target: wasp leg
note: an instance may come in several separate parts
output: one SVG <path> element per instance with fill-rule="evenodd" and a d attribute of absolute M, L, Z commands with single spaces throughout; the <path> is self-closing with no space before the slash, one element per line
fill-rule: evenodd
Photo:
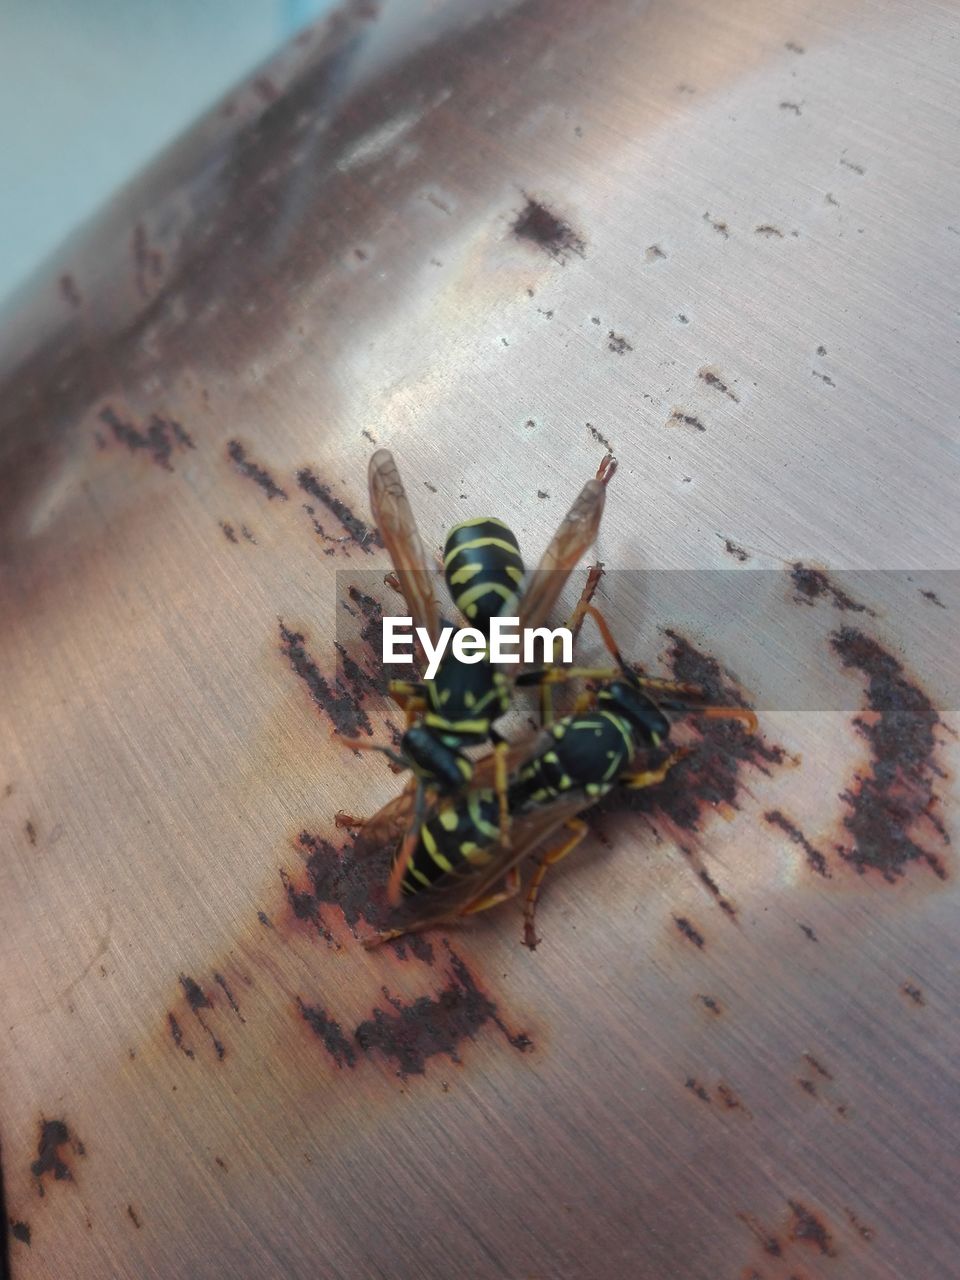
<path fill-rule="evenodd" d="M 595 594 L 604 575 L 604 569 L 603 564 L 598 562 L 590 568 L 587 579 L 578 601 L 566 625 L 571 632 L 573 644 L 577 642 L 582 626 Z"/>
<path fill-rule="evenodd" d="M 399 906 L 402 896 L 402 882 L 412 861 L 420 835 L 424 819 L 426 803 L 426 792 L 422 780 L 417 779 L 415 784 L 416 790 L 412 821 L 405 834 L 393 862 L 387 885 L 387 901 L 393 907 Z"/>
<path fill-rule="evenodd" d="M 642 789 L 661 784 L 666 778 L 668 773 L 678 762 L 689 754 L 689 748 L 680 748 L 667 757 L 658 768 L 620 775 L 619 783 L 629 789 Z"/>
<path fill-rule="evenodd" d="M 536 937 L 535 924 L 535 912 L 543 881 L 548 868 L 562 860 L 580 844 L 588 832 L 588 825 L 580 818 L 571 818 L 564 824 L 572 834 L 564 841 L 539 857 L 537 867 L 530 881 L 524 904 L 524 945 L 534 951 L 540 940 Z"/>
<path fill-rule="evenodd" d="M 485 895 L 472 902 L 460 913 L 464 916 L 475 914 L 487 910 L 504 902 L 515 896 L 520 888 L 520 873 L 518 867 L 513 867 L 506 874 L 503 889 Z"/>
<path fill-rule="evenodd" d="M 368 819 L 358 817 L 341 810 L 334 815 L 335 826 L 339 829 L 359 829 L 368 824 Z"/>

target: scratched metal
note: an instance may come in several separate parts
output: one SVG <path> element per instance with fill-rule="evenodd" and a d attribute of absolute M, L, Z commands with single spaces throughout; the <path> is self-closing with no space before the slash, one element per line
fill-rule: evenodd
<path fill-rule="evenodd" d="M 358 4 L 300 39 L 129 187 L 5 315 L 0 445 L 2 761 L 0 1138 L 14 1277 L 475 1277 L 894 1278 L 955 1273 L 958 1158 L 956 726 L 937 714 L 882 597 L 853 613 L 817 578 L 791 579 L 789 567 L 902 569 L 916 575 L 916 611 L 957 610 L 924 576 L 956 565 L 958 181 L 949 143 L 960 106 L 954 6 L 616 2 Z M 335 685 L 335 575 L 387 568 L 368 521 L 364 466 L 376 442 L 400 458 L 431 547 L 453 520 L 489 509 L 509 518 L 532 559 L 609 441 L 620 460 L 597 550 L 611 568 L 781 568 L 800 653 L 862 690 L 862 712 L 762 713 L 761 740 L 709 734 L 658 807 L 609 804 L 586 845 L 547 881 L 535 954 L 521 948 L 518 911 L 509 905 L 464 929 L 368 954 L 355 945 L 371 866 L 332 823 L 337 809 L 372 811 L 398 787 L 379 759 L 346 755 L 329 740 L 337 720 L 387 732 L 369 647 L 377 606 L 356 601 L 355 670 Z M 751 691 L 732 636 L 713 649 L 614 589 L 602 601 L 633 656 Z"/>

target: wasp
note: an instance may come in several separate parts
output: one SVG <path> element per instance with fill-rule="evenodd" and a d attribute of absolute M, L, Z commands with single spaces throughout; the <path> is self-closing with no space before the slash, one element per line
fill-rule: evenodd
<path fill-rule="evenodd" d="M 448 649 L 431 681 L 391 681 L 390 692 L 405 711 L 406 727 L 397 751 L 362 739 L 340 739 L 347 747 L 384 752 L 398 769 L 411 769 L 415 780 L 414 819 L 409 832 L 408 853 L 423 822 L 428 792 L 444 798 L 465 792 L 473 783 L 474 765 L 464 749 L 492 742 L 499 839 L 508 846 L 510 818 L 507 794 L 508 745 L 493 725 L 510 708 L 512 680 L 487 660 L 464 664 Z M 524 567 L 516 537 L 504 522 L 491 516 L 461 522 L 448 532 L 443 551 L 443 572 L 451 598 L 463 616 L 479 630 L 489 632 L 491 618 L 518 616 L 521 632 L 544 621 L 557 600 L 570 573 L 596 538 L 603 512 L 607 484 L 617 463 L 607 454 L 596 475 L 586 483 L 557 530 L 533 573 L 524 581 Z M 397 584 L 409 608 L 415 627 L 422 627 L 435 645 L 443 622 L 417 524 L 396 463 L 388 450 L 377 450 L 369 464 L 369 485 L 372 513 L 393 565 Z M 345 825 L 361 825 L 354 820 L 344 819 Z"/>
<path fill-rule="evenodd" d="M 419 826 L 411 846 L 405 840 L 395 857 L 387 888 L 387 900 L 394 912 L 393 925 L 366 942 L 369 946 L 403 933 L 439 925 L 486 910 L 514 896 L 520 889 L 520 863 L 556 831 L 561 838 L 538 857 L 524 900 L 524 943 L 533 950 L 538 943 L 534 924 L 537 900 L 548 868 L 573 852 L 588 832 L 580 814 L 618 785 L 637 790 L 660 784 L 687 751 L 678 747 L 652 768 L 633 768 L 637 755 L 666 747 L 671 727 L 666 710 L 694 710 L 707 717 L 739 720 L 748 732 L 756 732 L 756 716 L 747 708 L 696 705 L 702 692 L 695 686 L 638 675 L 623 659 L 601 614 L 590 604 L 585 609 L 594 618 L 617 665 L 613 668 L 570 668 L 526 673 L 519 681 L 556 683 L 575 678 L 599 679 L 596 690 L 581 695 L 572 713 L 547 725 L 544 740 L 533 751 L 518 746 L 507 792 L 512 838 L 509 846 L 500 838 L 497 794 L 490 786 L 480 786 L 459 797 L 441 803 Z"/>

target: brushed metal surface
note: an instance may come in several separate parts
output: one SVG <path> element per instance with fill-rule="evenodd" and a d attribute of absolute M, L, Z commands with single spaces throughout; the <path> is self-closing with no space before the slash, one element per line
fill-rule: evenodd
<path fill-rule="evenodd" d="M 956 7 L 947 5 L 529 3 L 356 5 L 302 39 L 140 177 L 5 316 L 0 442 L 1 1139 L 13 1275 L 53 1277 L 838 1277 L 940 1277 L 956 1273 L 958 1142 L 956 743 L 950 714 L 927 713 L 925 674 L 879 588 L 867 614 L 844 611 L 819 580 L 798 604 L 789 564 L 904 570 L 935 638 L 960 603 L 928 575 L 956 567 L 958 232 Z M 608 568 L 782 569 L 782 617 L 803 659 L 843 684 L 858 711 L 762 711 L 762 742 L 731 756 L 722 738 L 688 792 L 644 814 L 609 809 L 586 846 L 547 883 L 537 953 L 519 946 L 519 914 L 509 906 L 417 949 L 363 952 L 328 895 L 356 907 L 357 883 L 320 884 L 340 866 L 336 810 L 373 810 L 398 787 L 379 761 L 346 755 L 329 740 L 332 723 L 366 715 L 380 734 L 389 708 L 359 674 L 336 686 L 337 586 L 375 581 L 387 565 L 368 524 L 364 468 L 375 441 L 399 457 L 432 546 L 454 520 L 489 509 L 508 517 L 532 559 L 601 455 L 605 440 L 620 459 L 597 549 Z M 629 584 L 611 574 L 603 603 L 630 653 L 654 668 L 675 645 Z M 708 651 L 752 692 L 733 635 Z M 943 645 L 939 658 L 955 681 L 957 648 Z"/>

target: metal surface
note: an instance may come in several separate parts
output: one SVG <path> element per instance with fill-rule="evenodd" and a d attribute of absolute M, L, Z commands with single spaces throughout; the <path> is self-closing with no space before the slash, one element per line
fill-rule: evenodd
<path fill-rule="evenodd" d="M 454 520 L 489 509 L 508 517 L 532 559 L 610 440 L 620 460 L 597 549 L 609 568 L 778 568 L 789 562 L 910 571 L 918 617 L 949 617 L 959 604 L 924 576 L 955 564 L 958 175 L 949 153 L 958 106 L 955 8 L 929 5 L 531 3 L 358 6 L 304 38 L 133 185 L 6 317 L 0 444 L 2 771 L 0 1137 L 15 1277 L 423 1276 L 941 1277 L 955 1273 L 958 1159 L 955 736 L 925 702 L 924 680 L 881 593 L 856 614 L 819 579 L 784 577 L 783 606 L 805 660 L 829 670 L 862 711 L 762 712 L 763 742 L 710 738 L 685 786 L 643 814 L 609 810 L 592 838 L 547 884 L 536 954 L 519 946 L 519 915 L 509 907 L 420 946 L 363 953 L 335 900 L 356 920 L 366 884 L 332 816 L 381 804 L 398 785 L 377 760 L 344 756 L 328 738 L 332 723 L 383 732 L 387 707 L 360 671 L 335 677 L 336 574 L 377 581 L 387 563 L 369 530 L 364 476 L 373 440 L 400 458 L 431 546 Z M 614 577 L 603 604 L 635 657 L 711 674 L 693 640 L 675 640 Z M 734 637 L 710 650 L 751 691 Z"/>

